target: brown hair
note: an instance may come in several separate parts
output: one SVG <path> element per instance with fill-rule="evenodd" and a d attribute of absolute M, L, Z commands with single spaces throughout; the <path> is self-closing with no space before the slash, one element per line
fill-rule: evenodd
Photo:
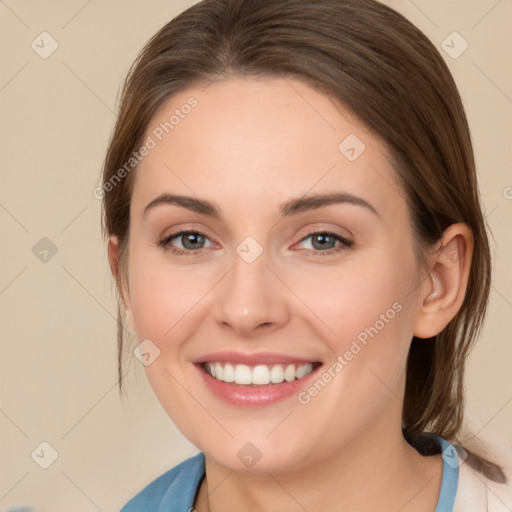
<path fill-rule="evenodd" d="M 465 360 L 481 329 L 487 308 L 491 277 L 489 244 L 480 204 L 471 137 L 462 102 L 452 76 L 440 53 L 423 33 L 398 12 L 374 0 L 204 0 L 183 12 L 167 24 L 149 41 L 132 66 L 123 87 L 119 113 L 104 163 L 103 182 L 108 183 L 141 144 L 150 120 L 169 97 L 191 86 L 231 75 L 281 77 L 295 77 L 313 86 L 350 110 L 386 143 L 407 202 L 413 224 L 418 260 L 424 269 L 427 247 L 440 240 L 445 229 L 453 223 L 464 222 L 471 228 L 474 238 L 474 250 L 465 299 L 458 313 L 440 334 L 428 340 L 413 339 L 408 357 L 406 386 L 403 410 L 403 433 L 409 442 L 429 454 L 439 450 L 422 437 L 423 432 L 432 432 L 453 442 L 461 430 L 463 417 L 463 379 Z M 116 277 L 118 288 L 124 276 L 134 170 L 104 195 L 103 226 L 105 235 L 116 235 L 120 244 L 120 270 Z M 468 461 L 480 469 L 487 464 L 486 475 L 497 482 L 506 478 L 498 467 L 471 453 Z M 119 387 L 122 392 L 123 324 L 119 300 L 118 319 L 118 349 Z"/>

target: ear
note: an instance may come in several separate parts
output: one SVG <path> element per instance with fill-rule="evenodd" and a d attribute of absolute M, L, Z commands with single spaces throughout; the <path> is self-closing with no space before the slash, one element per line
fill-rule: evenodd
<path fill-rule="evenodd" d="M 466 292 L 470 269 L 473 250 L 474 239 L 470 228 L 465 223 L 456 223 L 448 227 L 444 232 L 438 248 L 432 256 L 430 268 L 430 276 L 423 280 L 419 297 L 419 308 L 414 325 L 413 334 L 419 338 L 430 338 L 440 333 L 448 324 L 458 312 L 463 302 Z"/>
<path fill-rule="evenodd" d="M 129 291 L 129 287 L 126 284 L 120 269 L 119 252 L 119 239 L 115 236 L 109 236 L 108 241 L 108 258 L 110 267 L 118 288 L 124 307 L 126 314 L 126 318 L 133 332 L 135 331 Z"/>

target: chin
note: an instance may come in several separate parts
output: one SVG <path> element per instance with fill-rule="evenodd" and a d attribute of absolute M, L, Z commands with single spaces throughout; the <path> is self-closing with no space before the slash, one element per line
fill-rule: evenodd
<path fill-rule="evenodd" d="M 218 445 L 211 447 L 211 440 L 205 442 L 203 446 L 196 445 L 206 456 L 229 470 L 244 473 L 261 473 L 265 472 L 278 473 L 287 472 L 299 469 L 309 463 L 307 455 L 304 451 L 304 447 L 297 446 L 288 443 L 283 447 L 283 443 L 275 444 L 262 436 L 262 441 L 255 440 L 245 442 L 233 441 L 222 446 Z"/>

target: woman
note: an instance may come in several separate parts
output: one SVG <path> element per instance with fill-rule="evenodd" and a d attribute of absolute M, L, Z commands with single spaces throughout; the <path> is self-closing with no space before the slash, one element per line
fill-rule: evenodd
<path fill-rule="evenodd" d="M 457 444 L 462 424 L 464 361 L 483 324 L 490 286 L 489 247 L 479 199 L 470 134 L 460 97 L 443 59 L 426 37 L 400 14 L 373 0 L 282 0 L 206 0 L 181 13 L 150 40 L 131 69 L 122 94 L 120 110 L 103 169 L 104 229 L 109 241 L 109 261 L 120 292 L 119 329 L 119 379 L 122 386 L 124 316 L 139 345 L 135 351 L 162 406 L 181 431 L 202 452 L 156 479 L 122 508 L 127 511 L 332 510 L 436 511 L 485 509 L 491 485 L 505 486 L 503 469 Z"/>

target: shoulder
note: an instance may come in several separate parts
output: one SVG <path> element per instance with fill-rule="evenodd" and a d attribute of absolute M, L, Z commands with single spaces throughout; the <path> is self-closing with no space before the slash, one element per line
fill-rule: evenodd
<path fill-rule="evenodd" d="M 197 489 L 204 475 L 204 453 L 199 453 L 174 467 L 158 477 L 150 483 L 124 505 L 120 512 L 153 512 L 179 510 L 186 512 L 192 506 Z"/>
<path fill-rule="evenodd" d="M 506 461 L 507 457 L 499 449 L 494 453 L 488 450 L 483 451 L 475 449 L 478 445 L 474 443 L 470 447 L 466 441 L 464 445 L 470 452 L 466 451 L 460 443 L 455 441 L 450 442 L 438 436 L 427 433 L 421 437 L 422 449 L 428 448 L 427 441 L 435 441 L 441 451 L 443 462 L 443 477 L 436 512 L 512 512 L 512 487 L 511 460 Z"/>
<path fill-rule="evenodd" d="M 460 456 L 461 451 L 459 447 L 458 451 L 459 457 L 459 478 L 456 497 L 453 512 L 510 512 L 512 505 L 512 475 L 509 468 L 501 460 L 500 464 L 507 480 L 505 483 L 501 483 L 493 481 L 488 478 L 481 472 L 476 469 L 466 460 L 464 456 Z"/>

